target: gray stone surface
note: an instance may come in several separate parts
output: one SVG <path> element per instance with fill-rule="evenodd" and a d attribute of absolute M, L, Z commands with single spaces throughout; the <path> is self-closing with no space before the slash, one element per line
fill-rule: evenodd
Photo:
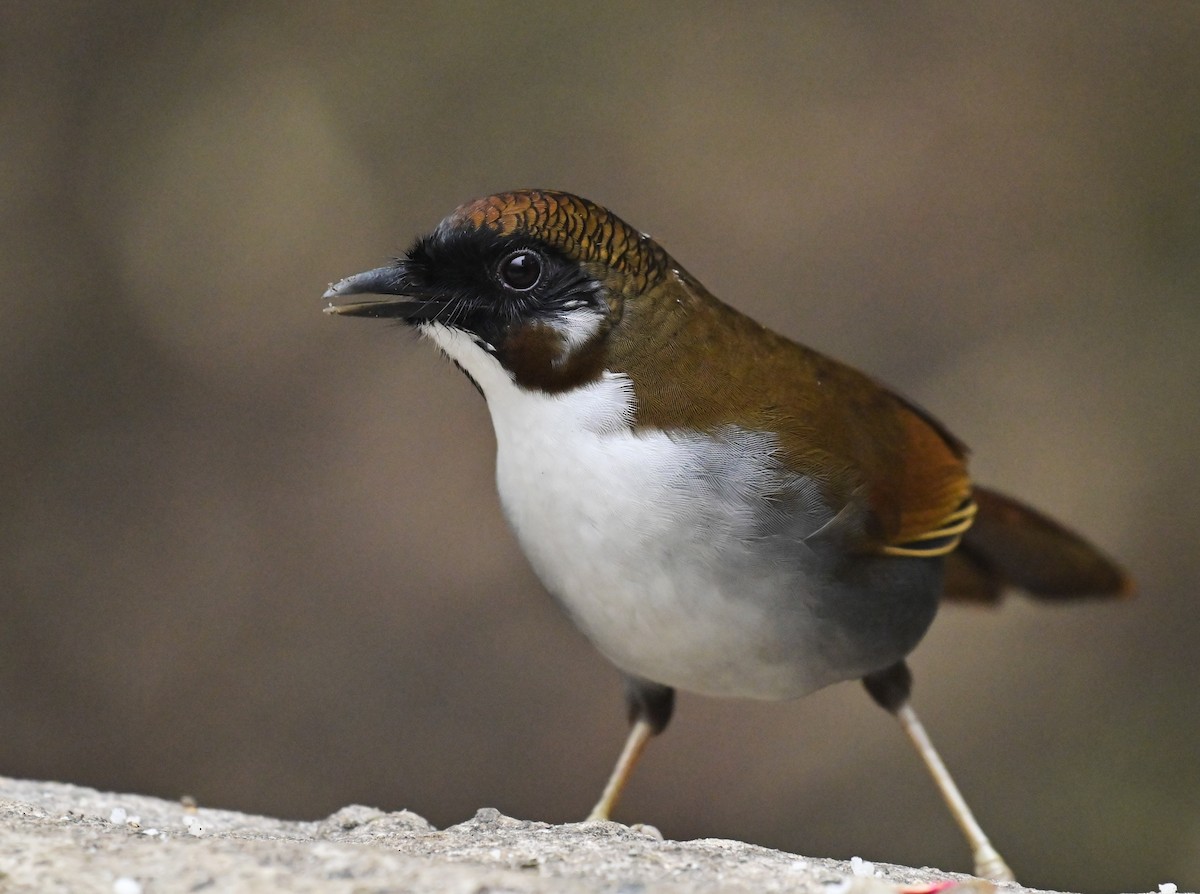
<path fill-rule="evenodd" d="M 883 865 L 862 867 L 835 860 L 807 858 L 726 840 L 665 841 L 652 829 L 629 828 L 615 823 L 549 824 L 512 819 L 486 807 L 469 821 L 438 831 L 417 814 L 350 806 L 319 822 L 294 822 L 181 804 L 143 796 L 105 793 L 66 784 L 0 779 L 0 892 L 32 891 L 83 894 L 163 894 L 167 892 L 403 892 L 449 894 L 562 892 L 566 894 L 679 894 L 796 892 L 800 894 L 887 894 L 908 886 L 955 880 L 954 894 L 981 894 L 994 890 L 990 884 L 932 870 Z M 1019 886 L 1003 886 L 1003 891 L 1024 892 Z"/>

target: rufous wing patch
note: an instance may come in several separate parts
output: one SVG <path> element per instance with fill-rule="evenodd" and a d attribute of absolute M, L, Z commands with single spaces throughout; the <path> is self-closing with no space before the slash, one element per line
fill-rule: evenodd
<path fill-rule="evenodd" d="M 975 509 L 961 445 L 945 437 L 939 427 L 931 424 L 925 415 L 900 402 L 897 407 L 900 424 L 901 440 L 896 456 L 896 467 L 882 472 L 888 476 L 887 486 L 872 488 L 873 507 L 881 517 L 892 522 L 885 527 L 884 552 L 895 555 L 929 556 L 946 554 L 954 548 L 973 520 Z"/>

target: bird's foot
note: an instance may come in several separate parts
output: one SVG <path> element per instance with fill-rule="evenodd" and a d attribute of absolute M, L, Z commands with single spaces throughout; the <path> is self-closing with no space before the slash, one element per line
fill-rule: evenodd
<path fill-rule="evenodd" d="M 975 873 L 979 877 L 999 882 L 1009 882 L 1016 880 L 1013 872 L 1000 855 L 989 843 L 976 848 L 974 853 Z"/>

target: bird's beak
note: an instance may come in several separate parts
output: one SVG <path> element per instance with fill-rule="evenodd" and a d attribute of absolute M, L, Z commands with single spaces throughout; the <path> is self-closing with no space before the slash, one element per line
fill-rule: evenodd
<path fill-rule="evenodd" d="M 330 285 L 323 297 L 329 301 L 323 312 L 338 315 L 409 319 L 420 314 L 421 310 L 429 305 L 427 299 L 407 294 L 410 286 L 403 264 L 399 263 L 350 276 Z M 366 301 L 334 303 L 345 296 L 365 294 L 391 296 Z"/>

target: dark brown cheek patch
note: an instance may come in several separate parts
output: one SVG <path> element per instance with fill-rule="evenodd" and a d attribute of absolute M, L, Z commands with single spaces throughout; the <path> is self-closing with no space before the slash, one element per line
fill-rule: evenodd
<path fill-rule="evenodd" d="M 566 343 L 563 335 L 550 326 L 540 323 L 532 323 L 515 328 L 508 334 L 498 352 L 503 365 L 512 372 L 518 385 L 527 389 L 553 393 L 561 393 L 597 380 L 604 370 L 603 339 L 595 338 L 566 356 Z"/>
<path fill-rule="evenodd" d="M 586 200 L 569 194 L 550 191 L 529 190 L 495 195 L 471 202 L 459 208 L 452 216 L 476 228 L 489 228 L 502 235 L 524 233 L 543 241 L 577 261 L 602 263 L 628 276 L 634 289 L 640 291 L 658 282 L 670 267 L 670 259 L 659 246 L 607 210 Z"/>

